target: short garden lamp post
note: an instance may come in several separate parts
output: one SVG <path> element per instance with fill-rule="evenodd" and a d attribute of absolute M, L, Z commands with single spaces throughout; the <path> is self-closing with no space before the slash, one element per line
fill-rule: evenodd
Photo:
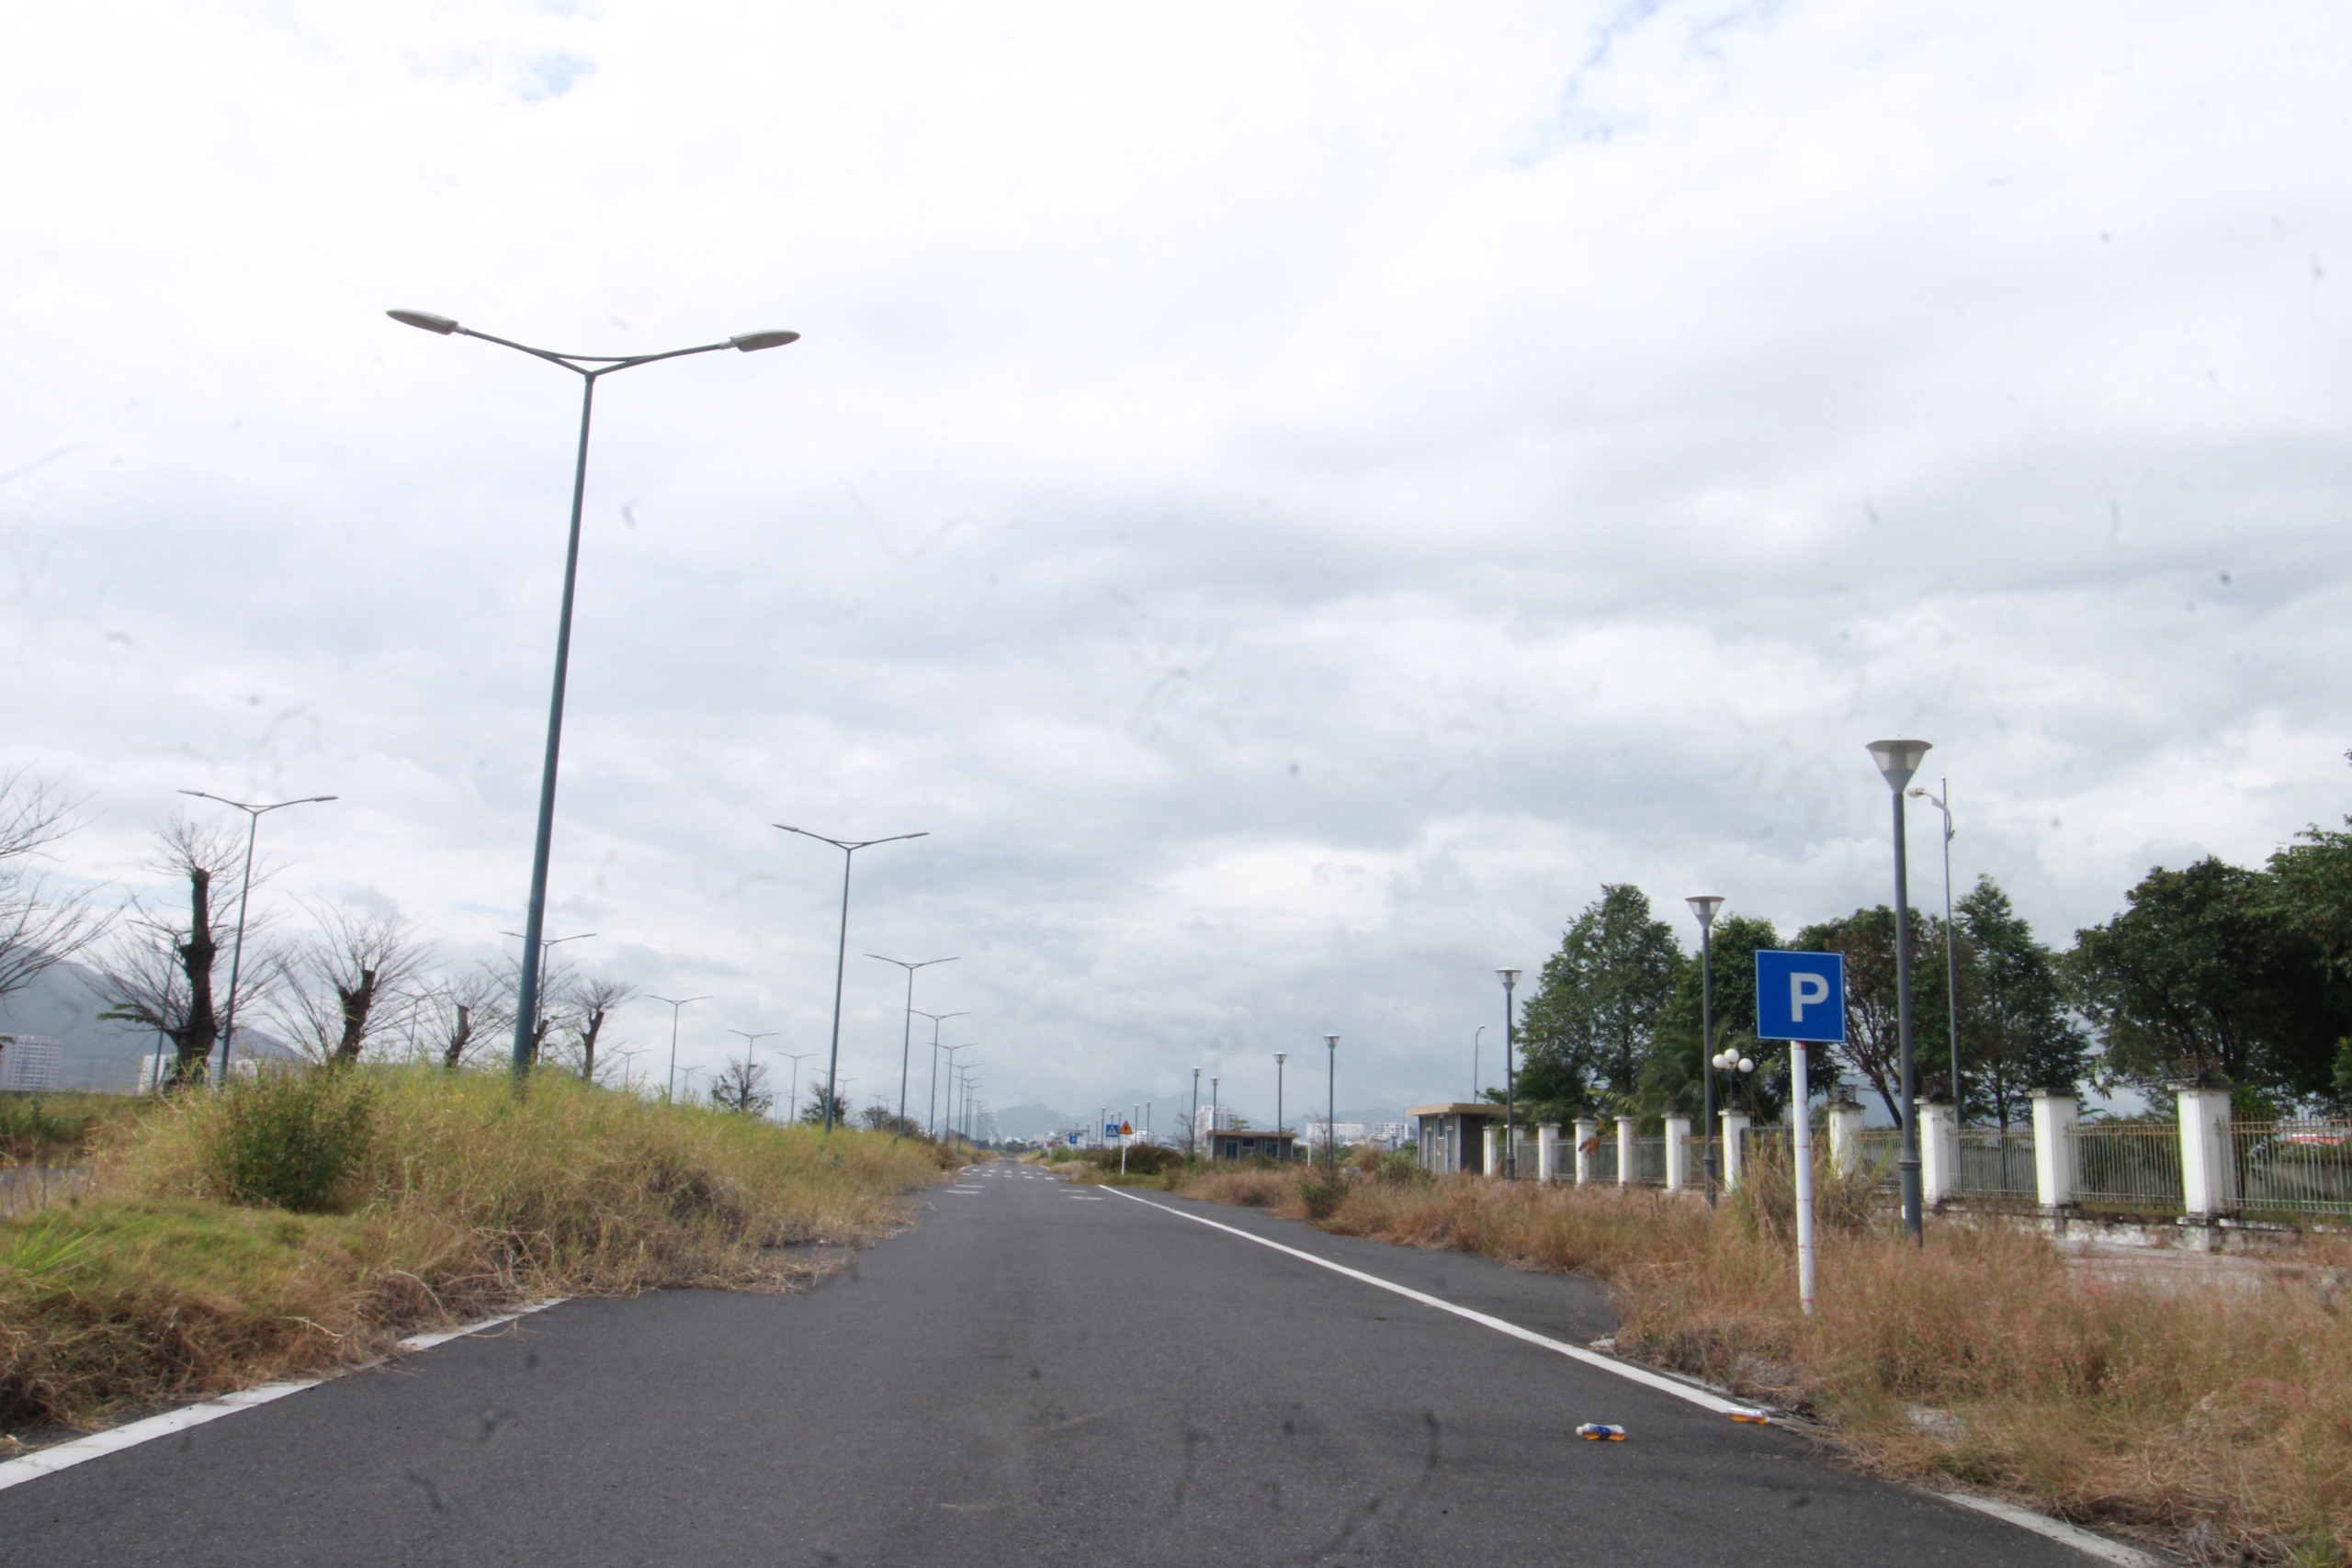
<path fill-rule="evenodd" d="M 1870 742 L 1868 749 L 1891 790 L 1893 804 L 1894 884 L 1897 981 L 1897 1012 L 1902 1142 L 1898 1161 L 1903 1222 L 1912 1240 L 1923 1246 L 1921 1173 L 1917 1107 L 1917 1077 L 1913 1045 L 1911 938 L 1907 896 L 1905 793 L 1931 743 L 1898 739 Z"/>
<path fill-rule="evenodd" d="M 1686 899 L 1702 927 L 1702 1024 L 1701 1050 L 1703 1058 L 1713 1046 L 1711 924 L 1724 899 L 1718 896 L 1690 896 Z M 1716 1203 L 1719 1169 L 1712 1071 L 1702 1070 L 1702 1168 L 1706 1200 L 1711 1207 Z"/>

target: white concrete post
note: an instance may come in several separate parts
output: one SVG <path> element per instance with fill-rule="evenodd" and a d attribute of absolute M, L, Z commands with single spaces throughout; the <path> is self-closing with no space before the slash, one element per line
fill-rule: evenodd
<path fill-rule="evenodd" d="M 1751 1122 L 1747 1112 L 1736 1111 L 1721 1111 L 1723 1156 L 1722 1167 L 1725 1190 L 1734 1190 L 1740 1185 L 1743 1170 L 1744 1134 Z"/>
<path fill-rule="evenodd" d="M 1555 1123 L 1539 1124 L 1537 1145 L 1537 1176 L 1539 1182 L 1549 1183 L 1559 1179 L 1560 1127 Z"/>
<path fill-rule="evenodd" d="M 2177 1086 L 2181 1145 L 2184 1210 L 2191 1215 L 2213 1216 L 2230 1213 L 2237 1206 L 2236 1168 L 2230 1130 L 2232 1096 L 2227 1087 Z"/>
<path fill-rule="evenodd" d="M 1690 1184 L 1688 1153 L 1690 1132 L 1690 1118 L 1681 1115 L 1668 1115 L 1664 1119 L 1665 1135 L 1665 1184 L 1668 1192 L 1679 1192 Z"/>
<path fill-rule="evenodd" d="M 1575 1142 L 1574 1163 L 1574 1182 L 1578 1186 L 1589 1184 L 1591 1178 L 1591 1147 L 1598 1138 L 1598 1124 L 1594 1119 L 1581 1118 L 1573 1122 L 1572 1130 Z"/>
<path fill-rule="evenodd" d="M 2071 1091 L 2037 1090 L 2031 1096 L 2031 1115 L 2038 1201 L 2044 1210 L 2060 1210 L 2074 1204 L 2077 1182 L 2074 1131 L 2079 1120 L 2078 1098 Z"/>
<path fill-rule="evenodd" d="M 1631 1115 L 1618 1115 L 1616 1119 L 1618 1152 L 1618 1184 L 1622 1187 L 1633 1184 L 1633 1168 L 1635 1159 L 1637 1117 Z"/>
<path fill-rule="evenodd" d="M 1493 1120 L 1486 1119 L 1483 1125 L 1484 1151 L 1484 1174 L 1491 1179 L 1498 1179 L 1502 1171 L 1499 1151 L 1500 1142 L 1498 1128 Z"/>
<path fill-rule="evenodd" d="M 1841 1178 L 1850 1178 L 1860 1167 L 1865 1112 L 1860 1102 L 1838 1100 L 1831 1102 L 1827 1112 L 1828 1131 L 1833 1167 Z"/>
<path fill-rule="evenodd" d="M 1951 1103 L 1924 1099 L 1917 1100 L 1920 1131 L 1922 1203 L 1931 1208 L 1960 1196 L 1958 1109 Z"/>

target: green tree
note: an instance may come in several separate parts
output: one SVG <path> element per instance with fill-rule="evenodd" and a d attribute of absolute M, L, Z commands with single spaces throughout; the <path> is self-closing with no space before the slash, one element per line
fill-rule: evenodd
<path fill-rule="evenodd" d="M 1893 1118 L 1902 1116 L 1894 911 L 1888 906 L 1879 906 L 1802 929 L 1794 941 L 1798 951 L 1840 952 L 1846 958 L 1847 1041 L 1835 1050 L 1837 1058 L 1869 1083 Z M 1948 1077 L 1950 1033 L 1945 984 L 1943 922 L 1911 912 L 1914 1057 L 1919 1092 L 1932 1095 Z M 1955 943 L 1955 956 L 1963 966 L 1970 959 L 1964 944 Z"/>
<path fill-rule="evenodd" d="M 2208 857 L 2178 871 L 2154 867 L 2128 896 L 2128 908 L 2104 925 L 2080 931 L 2063 968 L 2071 997 L 2103 1037 L 2103 1077 L 2153 1089 L 2174 1077 L 2221 1077 L 2257 1093 L 2301 1100 L 2330 1093 L 2336 1049 L 2347 1030 L 2346 984 L 2330 971 L 2323 944 L 2304 924 L 2280 913 L 2280 893 L 2269 876 Z"/>
<path fill-rule="evenodd" d="M 1633 1101 L 1655 1027 L 1690 961 L 1679 952 L 1672 927 L 1654 917 L 1646 896 L 1632 885 L 1611 884 L 1567 928 L 1559 949 L 1544 965 L 1537 988 L 1521 1007 L 1520 1032 L 1524 1061 L 1520 1096 L 1544 1121 L 1571 1116 L 1595 1105 L 1604 1093 L 1619 1104 Z"/>
<path fill-rule="evenodd" d="M 1956 908 L 1956 921 L 1967 946 L 1962 962 L 1962 1043 L 1967 1110 L 2007 1127 L 2023 1117 L 2027 1097 L 2036 1089 L 2073 1089 L 2086 1073 L 2088 1043 L 2069 1013 L 2055 953 L 2034 939 L 2030 924 L 2016 912 L 2007 894 L 1988 876 L 1982 876 Z"/>

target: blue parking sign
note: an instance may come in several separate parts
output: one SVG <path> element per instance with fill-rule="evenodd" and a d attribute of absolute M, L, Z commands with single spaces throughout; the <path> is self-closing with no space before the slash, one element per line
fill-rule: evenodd
<path fill-rule="evenodd" d="M 1844 959 L 1842 953 L 1760 950 L 1755 953 L 1758 993 L 1757 1036 L 1763 1040 L 1842 1043 L 1846 1040 Z"/>

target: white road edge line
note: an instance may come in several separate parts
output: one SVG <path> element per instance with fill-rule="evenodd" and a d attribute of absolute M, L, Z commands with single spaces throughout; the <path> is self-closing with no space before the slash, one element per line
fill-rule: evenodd
<path fill-rule="evenodd" d="M 0 1462 L 0 1491 L 318 1386 L 330 1378 L 312 1378 L 266 1383 L 77 1438 Z M 401 1339 L 395 1348 L 396 1354 L 418 1351 L 504 1325 L 560 1303 L 565 1298 L 555 1298 L 454 1329 Z"/>
<path fill-rule="evenodd" d="M 1751 1408 L 1665 1376 L 1534 1332 L 1508 1322 L 1221 1223 L 1138 1197 L 1116 1187 L 1108 1190 L 1159 1211 L 1214 1228 L 1489 1328 L 1498 1332 L 1724 1415 Z"/>
<path fill-rule="evenodd" d="M 1751 1408 L 1591 1350 L 1544 1337 L 1508 1322 L 1382 1279 L 1251 1233 L 1112 1188 L 1107 1190 L 1174 1216 L 1193 1221 L 1467 1320 L 1718 1413 L 1727 1414 Z M 1921 1488 L 1930 1495 L 1981 1513 L 2072 1547 L 2094 1558 L 2124 1568 L 2165 1568 L 2162 1559 L 2017 1505 L 1987 1497 Z"/>
<path fill-rule="evenodd" d="M 1930 1495 L 2069 1546 L 2093 1558 L 2123 1568 L 2165 1568 L 2165 1561 L 2151 1553 L 2120 1543 L 2072 1524 L 1999 1499 L 1965 1494 L 1931 1491 Z"/>

